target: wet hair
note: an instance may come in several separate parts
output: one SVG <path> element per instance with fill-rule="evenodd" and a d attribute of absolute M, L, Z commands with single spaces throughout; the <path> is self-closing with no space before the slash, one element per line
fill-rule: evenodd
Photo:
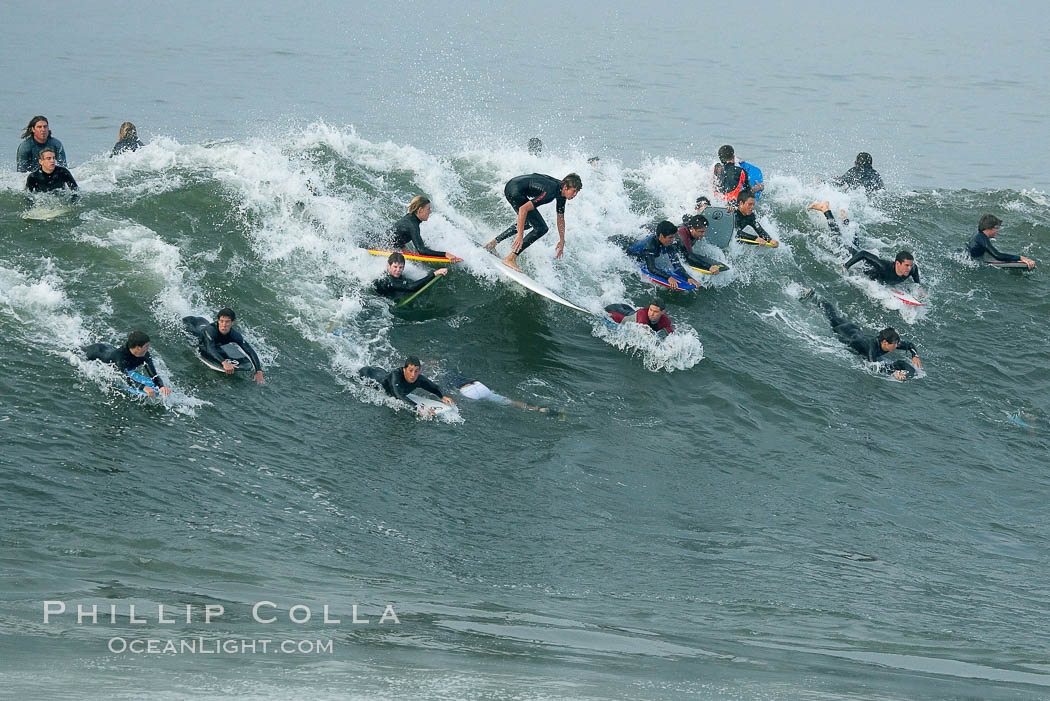
<path fill-rule="evenodd" d="M 701 214 L 688 214 L 683 217 L 683 226 L 690 228 L 702 228 L 708 226 L 709 222 L 705 216 Z"/>
<path fill-rule="evenodd" d="M 412 199 L 409 205 L 408 212 L 414 214 L 420 209 L 431 203 L 431 201 L 426 196 L 419 195 Z"/>
<path fill-rule="evenodd" d="M 21 137 L 24 139 L 32 137 L 32 131 L 34 127 L 39 121 L 43 121 L 49 124 L 49 120 L 44 116 L 40 115 L 35 115 L 29 122 Z"/>
<path fill-rule="evenodd" d="M 871 154 L 866 152 L 859 152 L 856 157 L 855 161 L 855 165 L 864 168 L 868 168 L 872 167 L 873 160 Z"/>
<path fill-rule="evenodd" d="M 144 332 L 140 330 L 137 330 L 130 333 L 127 338 L 126 345 L 127 349 L 142 347 L 150 342 L 149 336 Z"/>
<path fill-rule="evenodd" d="M 657 225 L 656 234 L 659 237 L 674 236 L 677 232 L 677 228 L 671 221 L 663 220 Z"/>
<path fill-rule="evenodd" d="M 127 121 L 122 123 L 119 129 L 118 136 L 118 140 L 122 141 L 126 139 L 137 139 L 137 129 L 133 123 Z"/>
<path fill-rule="evenodd" d="M 561 182 L 562 185 L 571 189 L 582 190 L 582 180 L 578 174 L 574 173 L 570 173 L 563 178 Z"/>
<path fill-rule="evenodd" d="M 902 250 L 896 255 L 895 262 L 899 263 L 907 261 L 914 261 L 914 255 L 910 251 L 906 250 Z"/>
<path fill-rule="evenodd" d="M 543 145 L 541 140 L 537 137 L 531 137 L 528 142 L 528 152 L 533 155 L 537 155 L 541 153 L 543 149 Z"/>
<path fill-rule="evenodd" d="M 750 199 L 756 199 L 753 191 L 749 189 L 746 189 L 741 191 L 738 195 L 737 200 L 738 205 L 743 203 Z"/>
<path fill-rule="evenodd" d="M 406 260 L 403 254 L 399 252 L 394 252 L 387 258 L 387 264 L 390 265 L 399 263 L 404 265 Z"/>
<path fill-rule="evenodd" d="M 42 156 L 46 153 L 50 153 L 57 158 L 57 155 L 52 147 L 48 147 L 40 150 L 37 156 L 38 162 Z"/>
<path fill-rule="evenodd" d="M 662 311 L 666 310 L 665 309 L 665 305 L 658 299 L 653 298 L 649 303 L 649 307 L 655 306 Z"/>
<path fill-rule="evenodd" d="M 899 334 L 893 327 L 887 327 L 880 331 L 878 335 L 878 340 L 880 343 L 884 342 L 893 345 L 899 344 L 900 340 Z"/>
<path fill-rule="evenodd" d="M 697 198 L 695 206 L 698 209 L 702 203 L 709 206 L 711 205 L 711 201 L 705 196 L 701 196 Z"/>
<path fill-rule="evenodd" d="M 722 145 L 718 151 L 718 158 L 723 163 L 728 163 L 735 158 L 735 153 L 734 148 L 730 145 Z"/>
<path fill-rule="evenodd" d="M 224 317 L 228 318 L 232 321 L 235 321 L 236 317 L 235 313 L 232 309 L 228 307 L 224 307 L 217 312 L 216 318 L 217 320 Z"/>
<path fill-rule="evenodd" d="M 588 164 L 592 165 L 596 165 L 600 160 L 601 159 L 597 156 L 592 156 L 587 159 Z"/>
<path fill-rule="evenodd" d="M 402 366 L 402 369 L 412 366 L 421 367 L 421 363 L 420 359 L 416 356 L 406 356 Z"/>
<path fill-rule="evenodd" d="M 991 214 L 985 214 L 981 216 L 978 225 L 978 231 L 982 232 L 989 229 L 993 229 L 1000 225 L 1003 221 L 996 216 Z"/>

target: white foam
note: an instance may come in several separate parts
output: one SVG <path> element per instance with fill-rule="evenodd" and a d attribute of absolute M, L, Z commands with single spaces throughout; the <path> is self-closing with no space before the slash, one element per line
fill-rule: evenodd
<path fill-rule="evenodd" d="M 592 325 L 592 335 L 621 350 L 640 357 L 646 369 L 655 372 L 662 371 L 669 372 L 688 369 L 700 362 L 704 357 L 702 344 L 694 329 L 685 325 L 676 325 L 674 333 L 662 338 L 647 327 L 640 324 L 627 322 L 612 326 L 604 319 L 596 319 Z"/>

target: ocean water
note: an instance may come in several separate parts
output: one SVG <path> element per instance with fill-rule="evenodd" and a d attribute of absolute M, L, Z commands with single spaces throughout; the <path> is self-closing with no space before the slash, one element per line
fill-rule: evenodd
<path fill-rule="evenodd" d="M 12 156 L 30 115 L 47 114 L 84 194 L 79 206 L 49 221 L 27 220 L 22 174 L 0 174 L 0 698 L 25 699 L 508 699 L 1006 699 L 1050 697 L 1048 557 L 1048 212 L 1045 5 L 896 5 L 854 10 L 814 2 L 752 10 L 667 3 L 635 7 L 318 4 L 307 11 L 264 2 L 251 9 L 192 2 L 135 11 L 95 3 L 62 8 L 44 33 L 33 14 L 6 7 L 2 113 Z M 723 142 L 766 172 L 758 219 L 782 242 L 777 250 L 729 247 L 729 270 L 690 294 L 654 290 L 606 238 L 634 232 L 656 216 L 678 220 L 709 187 L 710 167 Z M 551 303 L 501 279 L 478 246 L 512 221 L 501 191 L 508 177 L 531 171 L 582 174 L 584 191 L 568 204 L 565 258 L 555 261 L 551 233 L 521 259 L 539 281 L 597 314 L 608 303 L 664 300 L 678 331 L 667 344 Z M 411 306 L 395 311 L 368 291 L 384 264 L 361 249 L 421 192 L 435 202 L 426 241 L 467 259 Z M 424 374 L 439 380 L 459 369 L 511 398 L 552 409 L 546 414 L 458 399 L 452 417 L 422 419 L 356 378 L 362 365 L 395 366 L 406 353 L 421 356 Z M 903 384 L 879 375 L 837 343 L 816 307 L 797 298 L 810 286 L 872 332 L 890 324 L 917 344 L 926 372 Z M 844 251 L 809 204 L 819 199 L 850 213 L 846 236 L 888 258 L 906 246 L 919 263 L 926 307 L 907 308 L 880 286 L 838 270 Z M 229 305 L 266 366 L 266 385 L 216 374 L 199 363 L 179 320 Z M 164 402 L 130 397 L 111 370 L 83 360 L 78 348 L 98 340 L 117 344 L 135 327 L 149 332 L 157 365 L 175 390 Z M 987 269 L 967 261 L 961 249 L 985 211 L 1003 218 L 999 247 L 1040 261 L 1033 273 Z M 857 150 L 871 151 L 889 189 L 878 197 L 839 192 L 819 180 L 848 168 Z M 137 123 L 145 148 L 118 158 L 106 157 L 125 118 Z M 546 144 L 537 158 L 523 148 L 532 135 Z"/>

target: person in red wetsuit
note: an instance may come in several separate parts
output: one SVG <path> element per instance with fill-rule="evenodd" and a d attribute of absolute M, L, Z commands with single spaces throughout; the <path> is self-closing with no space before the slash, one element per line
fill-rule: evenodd
<path fill-rule="evenodd" d="M 645 325 L 655 332 L 666 330 L 668 334 L 674 333 L 674 328 L 660 301 L 654 300 L 647 307 L 643 307 L 636 310 L 625 304 L 616 304 L 608 305 L 605 309 L 613 321 L 618 324 L 626 320 Z"/>

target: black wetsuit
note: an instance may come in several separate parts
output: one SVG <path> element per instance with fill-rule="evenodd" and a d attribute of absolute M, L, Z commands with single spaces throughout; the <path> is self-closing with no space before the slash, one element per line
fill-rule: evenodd
<path fill-rule="evenodd" d="M 391 298 L 402 297 L 406 296 L 418 291 L 435 277 L 435 273 L 431 270 L 424 277 L 417 280 L 411 280 L 404 277 L 394 277 L 388 273 L 378 280 L 373 283 L 373 287 L 378 294 Z"/>
<path fill-rule="evenodd" d="M 688 227 L 684 226 L 678 229 L 677 236 L 673 241 L 672 245 L 672 249 L 677 253 L 691 266 L 707 270 L 710 270 L 718 266 L 724 271 L 729 270 L 727 265 L 693 252 L 693 245 L 698 241 L 693 239 Z"/>
<path fill-rule="evenodd" d="M 667 278 L 677 274 L 684 278 L 689 277 L 675 259 L 673 245 L 664 247 L 660 242 L 658 236 L 654 234 L 642 240 L 629 245 L 626 250 L 627 255 L 637 258 L 643 262 L 646 268 L 650 273 Z M 657 264 L 656 259 L 663 255 L 669 255 L 674 269 L 673 272 L 662 269 Z"/>
<path fill-rule="evenodd" d="M 505 185 L 505 196 L 517 215 L 522 206 L 531 201 L 535 207 L 527 215 L 523 232 L 523 241 L 520 253 L 548 232 L 549 228 L 537 208 L 552 201 L 557 201 L 556 210 L 558 214 L 564 214 L 566 201 L 561 192 L 561 181 L 548 175 L 534 173 L 513 178 Z M 500 242 L 517 234 L 517 221 L 513 225 L 495 237 L 496 242 Z"/>
<path fill-rule="evenodd" d="M 410 241 L 416 254 L 428 256 L 445 257 L 445 252 L 428 248 L 423 241 L 420 234 L 420 228 L 421 222 L 414 213 L 408 213 L 392 225 L 390 233 L 392 240 L 392 246 L 395 250 L 404 248 Z"/>
<path fill-rule="evenodd" d="M 411 400 L 407 399 L 407 395 L 417 388 L 421 388 L 443 399 L 445 395 L 439 386 L 420 373 L 414 382 L 407 382 L 401 367 L 388 372 L 380 368 L 372 366 L 365 366 L 360 369 L 358 374 L 362 377 L 368 378 L 380 383 L 387 394 L 395 398 L 411 403 Z"/>
<path fill-rule="evenodd" d="M 145 375 L 158 387 L 164 387 L 163 381 L 157 372 L 151 357 L 148 351 L 143 357 L 136 357 L 128 348 L 126 344 L 119 348 L 103 343 L 97 343 L 82 347 L 87 360 L 98 360 L 116 365 L 119 370 L 124 373 L 134 370 L 140 366 L 144 366 L 146 370 Z"/>
<path fill-rule="evenodd" d="M 868 194 L 885 188 L 880 175 L 875 169 L 869 166 L 865 167 L 855 165 L 842 175 L 833 180 L 835 185 L 849 189 L 864 188 Z"/>
<path fill-rule="evenodd" d="M 880 371 L 889 374 L 899 370 L 905 371 L 909 377 L 914 375 L 916 371 L 915 365 L 903 359 L 890 360 L 882 359 L 886 352 L 882 350 L 880 342 L 876 336 L 864 334 L 859 326 L 851 322 L 839 313 L 831 303 L 821 299 L 815 301 L 827 317 L 833 331 L 841 342 L 845 344 L 855 353 L 861 356 L 870 362 L 877 363 Z M 915 347 L 912 343 L 901 340 L 897 346 L 897 350 L 910 351 L 912 359 L 916 357 Z"/>
<path fill-rule="evenodd" d="M 143 146 L 142 142 L 136 137 L 128 137 L 117 142 L 114 146 L 112 150 L 111 156 L 115 156 L 125 152 L 131 152 L 135 151 Z"/>
<path fill-rule="evenodd" d="M 68 187 L 73 193 L 70 201 L 75 202 L 80 197 L 76 192 L 79 188 L 68 168 L 56 165 L 53 171 L 49 174 L 41 170 L 35 171 L 28 176 L 26 182 L 26 188 L 29 192 L 40 193 L 49 193 Z"/>
<path fill-rule="evenodd" d="M 212 323 L 203 317 L 189 316 L 183 318 L 183 322 L 189 331 L 197 336 L 200 342 L 199 351 L 203 357 L 219 365 L 227 358 L 222 354 L 221 346 L 231 343 L 238 345 L 250 359 L 255 371 L 262 371 L 262 364 L 256 352 L 237 330 L 232 328 L 228 334 L 220 334 L 217 322 Z"/>
<path fill-rule="evenodd" d="M 992 239 L 979 230 L 971 239 L 968 246 L 968 250 L 971 257 L 975 259 L 983 259 L 986 255 L 990 255 L 996 260 L 1004 262 L 1020 262 L 1021 258 L 1019 255 L 1006 254 L 997 250 L 993 244 Z"/>
<path fill-rule="evenodd" d="M 865 250 L 851 249 L 853 256 L 842 265 L 848 269 L 858 262 L 864 261 L 868 266 L 866 273 L 870 279 L 886 284 L 897 284 L 911 278 L 917 285 L 919 282 L 918 265 L 914 263 L 909 274 L 905 276 L 899 276 L 895 269 L 895 261 L 888 260 L 880 258 Z"/>
<path fill-rule="evenodd" d="M 745 215 L 737 209 L 735 215 L 735 226 L 738 239 L 744 241 L 752 240 L 751 234 L 743 233 L 743 229 L 748 226 L 752 227 L 758 236 L 770 241 L 773 239 L 758 222 L 756 216 L 753 211 L 750 215 Z"/>
<path fill-rule="evenodd" d="M 713 176 L 714 192 L 730 202 L 736 200 L 740 192 L 750 188 L 750 182 L 746 171 L 733 163 L 719 163 L 714 165 Z"/>

